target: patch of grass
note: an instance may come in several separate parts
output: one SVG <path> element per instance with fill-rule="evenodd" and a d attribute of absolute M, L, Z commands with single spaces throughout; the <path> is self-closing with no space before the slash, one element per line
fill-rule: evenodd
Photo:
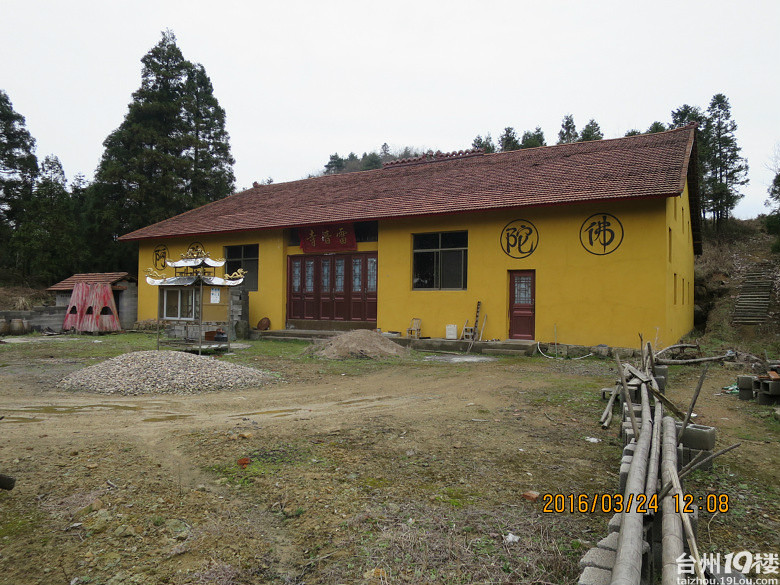
<path fill-rule="evenodd" d="M 274 474 L 286 468 L 297 467 L 310 463 L 315 459 L 318 464 L 324 463 L 321 459 L 313 457 L 310 448 L 297 446 L 292 444 L 280 444 L 273 447 L 261 448 L 251 452 L 248 457 L 249 461 L 244 467 L 236 461 L 211 466 L 210 470 L 227 479 L 231 483 L 239 485 L 249 485 L 253 483 L 255 478 Z"/>
<path fill-rule="evenodd" d="M 38 517 L 34 514 L 21 515 L 12 511 L 7 511 L 0 515 L 0 540 L 5 538 L 12 539 L 17 538 L 21 536 L 30 534 L 35 531 L 39 521 Z"/>

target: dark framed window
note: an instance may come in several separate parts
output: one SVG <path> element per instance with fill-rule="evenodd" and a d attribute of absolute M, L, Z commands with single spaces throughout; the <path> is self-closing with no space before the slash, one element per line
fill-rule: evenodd
<path fill-rule="evenodd" d="M 248 244 L 250 245 L 225 246 L 225 256 L 226 260 L 225 269 L 225 274 L 232 274 L 239 269 L 243 269 L 247 273 L 241 286 L 248 291 L 258 291 L 259 248 L 259 244 Z"/>
<path fill-rule="evenodd" d="M 466 290 L 467 283 L 468 231 L 459 231 L 457 232 L 442 232 L 418 234 L 413 234 L 413 263 L 412 288 L 416 290 Z"/>

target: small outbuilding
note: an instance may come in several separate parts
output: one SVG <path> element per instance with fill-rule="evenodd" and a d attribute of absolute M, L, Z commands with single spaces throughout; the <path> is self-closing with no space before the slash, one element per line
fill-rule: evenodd
<path fill-rule="evenodd" d="M 64 306 L 69 308 L 62 328 L 66 330 L 75 328 L 83 319 L 83 315 L 79 315 L 80 310 L 86 313 L 90 297 L 89 289 L 90 285 L 106 285 L 100 289 L 102 296 L 106 297 L 106 291 L 110 290 L 118 322 L 122 329 L 132 329 L 137 319 L 138 288 L 136 279 L 132 277 L 126 272 L 112 272 L 110 273 L 86 273 L 76 274 L 46 289 L 56 293 L 56 306 Z M 105 306 L 111 306 L 109 299 L 105 298 Z M 73 307 L 77 308 L 75 314 L 70 313 Z M 97 322 L 89 325 L 97 328 Z M 100 308 L 97 313 L 95 318 L 99 318 Z M 77 293 L 75 299 L 74 289 Z"/>

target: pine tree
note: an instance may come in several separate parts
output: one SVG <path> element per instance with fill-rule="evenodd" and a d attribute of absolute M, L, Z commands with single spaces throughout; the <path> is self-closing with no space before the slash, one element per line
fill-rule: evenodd
<path fill-rule="evenodd" d="M 525 131 L 521 137 L 520 148 L 532 148 L 546 146 L 544 134 L 541 127 L 537 126 L 534 131 Z"/>
<path fill-rule="evenodd" d="M 105 149 L 93 183 L 87 192 L 87 204 L 103 221 L 92 229 L 102 245 L 104 268 L 132 268 L 134 264 L 114 241 L 117 236 L 229 195 L 234 187 L 233 165 L 225 124 L 225 113 L 213 95 L 212 85 L 202 66 L 185 60 L 171 31 L 164 31 L 161 41 L 142 58 L 143 67 L 141 88 L 135 91 L 123 123 L 104 140 Z"/>
<path fill-rule="evenodd" d="M 573 115 L 569 114 L 564 116 L 560 130 L 558 134 L 558 140 L 557 144 L 564 144 L 577 142 L 579 138 L 579 134 L 574 123 Z"/>
<path fill-rule="evenodd" d="M 731 212 L 743 195 L 737 189 L 748 182 L 747 174 L 748 168 L 747 161 L 740 155 L 741 149 L 737 144 L 735 135 L 737 124 L 731 117 L 730 103 L 724 94 L 715 94 L 709 105 L 705 122 L 706 133 L 709 141 L 707 157 L 708 163 L 704 180 L 704 188 L 705 210 L 711 213 L 717 227 L 729 217 Z"/>
<path fill-rule="evenodd" d="M 496 153 L 496 147 L 494 143 L 490 133 L 487 133 L 484 140 L 481 135 L 477 135 L 472 142 L 472 148 L 477 149 L 481 148 L 486 153 Z"/>
<path fill-rule="evenodd" d="M 25 126 L 25 118 L 15 111 L 7 93 L 0 89 L 0 266 L 9 267 L 13 265 L 13 260 L 10 254 L 9 243 L 12 233 L 23 215 L 25 202 L 31 197 L 35 178 L 38 172 L 38 164 L 35 152 L 35 142 Z"/>
<path fill-rule="evenodd" d="M 520 149 L 520 143 L 513 127 L 506 127 L 503 133 L 498 139 L 498 144 L 501 152 L 513 151 Z"/>
<path fill-rule="evenodd" d="M 586 125 L 583 129 L 580 135 L 579 141 L 582 142 L 590 141 L 599 140 L 603 139 L 603 134 L 597 122 L 592 118 Z"/>

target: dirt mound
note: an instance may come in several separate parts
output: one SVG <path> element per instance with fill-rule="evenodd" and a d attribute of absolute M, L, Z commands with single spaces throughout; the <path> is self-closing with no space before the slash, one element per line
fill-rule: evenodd
<path fill-rule="evenodd" d="M 186 394 L 262 385 L 271 379 L 270 374 L 256 369 L 220 361 L 210 357 L 193 355 L 174 351 L 140 351 L 121 355 L 75 372 L 67 376 L 56 386 L 60 389 L 114 394 L 131 395 L 165 393 Z"/>
<path fill-rule="evenodd" d="M 363 358 L 380 359 L 391 357 L 404 357 L 408 355 L 408 350 L 404 348 L 378 333 L 364 329 L 350 331 L 332 338 L 322 345 L 314 346 L 311 351 L 314 355 L 331 359 Z"/>

